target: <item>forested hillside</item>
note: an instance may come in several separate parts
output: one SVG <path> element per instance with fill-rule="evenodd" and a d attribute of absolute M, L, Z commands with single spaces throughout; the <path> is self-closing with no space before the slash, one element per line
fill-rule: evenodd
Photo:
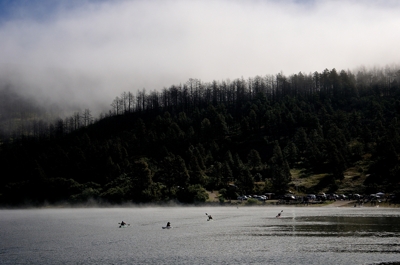
<path fill-rule="evenodd" d="M 206 190 L 218 190 L 224 199 L 236 198 L 237 195 L 270 192 L 283 195 L 291 186 L 291 169 L 301 170 L 303 179 L 314 174 L 325 174 L 324 182 L 314 187 L 295 187 L 299 193 L 306 193 L 323 191 L 335 192 L 341 185 L 346 169 L 363 163 L 354 177 L 366 177 L 363 184 L 353 188 L 353 192 L 398 192 L 400 179 L 399 153 L 400 149 L 400 73 L 399 69 L 350 72 L 325 69 L 322 73 L 285 75 L 258 76 L 246 80 L 241 79 L 203 83 L 199 80 L 191 79 L 185 84 L 171 86 L 160 91 L 131 93 L 127 92 L 115 98 L 108 113 L 93 121 L 90 111 L 47 125 L 32 128 L 11 136 L 3 137 L 0 147 L 0 158 L 2 170 L 0 182 L 0 201 L 3 205 L 34 204 L 64 202 L 79 203 L 90 199 L 110 203 L 177 201 L 188 203 L 207 201 L 208 196 Z"/>

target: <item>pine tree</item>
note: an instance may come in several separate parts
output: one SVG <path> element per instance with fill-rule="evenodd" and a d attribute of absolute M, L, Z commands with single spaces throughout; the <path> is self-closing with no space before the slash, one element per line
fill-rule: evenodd
<path fill-rule="evenodd" d="M 273 155 L 268 164 L 269 166 L 269 177 L 271 178 L 273 187 L 277 193 L 285 193 L 289 186 L 291 179 L 291 175 L 289 166 L 287 162 L 284 158 L 280 147 L 278 142 L 275 141 L 273 149 Z"/>
<path fill-rule="evenodd" d="M 247 157 L 248 162 L 247 163 L 248 167 L 251 169 L 256 169 L 260 170 L 262 165 L 261 157 L 260 156 L 257 150 L 253 149 L 251 149 Z"/>

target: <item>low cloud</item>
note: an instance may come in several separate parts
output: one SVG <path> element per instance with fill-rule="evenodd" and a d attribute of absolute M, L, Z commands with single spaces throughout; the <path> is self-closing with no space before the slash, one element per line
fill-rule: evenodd
<path fill-rule="evenodd" d="M 0 21 L 0 82 L 10 84 L 19 92 L 43 102 L 52 102 L 68 108 L 89 108 L 95 111 L 107 108 L 113 99 L 125 90 L 135 92 L 144 88 L 148 91 L 160 90 L 171 85 L 183 83 L 192 77 L 207 82 L 251 77 L 282 72 L 287 75 L 300 72 L 306 73 L 328 69 L 353 69 L 360 66 L 383 66 L 400 62 L 400 53 L 398 47 L 400 40 L 400 3 L 396 1 L 278 1 L 274 0 L 256 1 L 143 1 L 87 1 L 68 6 L 63 2 L 46 10 L 38 8 L 31 12 L 32 6 L 14 5 L 6 17 Z"/>

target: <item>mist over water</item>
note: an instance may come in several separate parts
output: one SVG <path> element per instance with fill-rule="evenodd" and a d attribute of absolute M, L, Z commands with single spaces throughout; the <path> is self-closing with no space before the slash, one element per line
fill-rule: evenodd
<path fill-rule="evenodd" d="M 234 207 L 154 207 L 152 208 L 106 208 L 7 210 L 0 211 L 0 259 L 3 264 L 329 264 L 369 264 L 400 261 L 400 246 L 398 239 L 400 231 L 399 212 L 395 209 L 363 208 L 318 208 Z M 122 220 L 131 225 L 126 228 L 119 228 L 119 224 Z M 170 221 L 173 229 L 161 229 Z M 213 215 L 213 221 L 207 221 L 207 214 Z M 274 217 L 283 209 L 282 218 Z"/>

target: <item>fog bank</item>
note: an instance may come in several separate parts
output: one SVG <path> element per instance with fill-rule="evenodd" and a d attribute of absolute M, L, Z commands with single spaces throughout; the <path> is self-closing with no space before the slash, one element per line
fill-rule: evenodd
<path fill-rule="evenodd" d="M 306 73 L 328 69 L 353 69 L 360 66 L 375 67 L 400 62 L 400 53 L 398 47 L 400 40 L 400 1 L 311 1 L 277 1 L 273 0 L 255 1 L 128 1 L 118 0 L 114 1 L 31 1 L 1 4 L 0 35 L 0 84 L 11 84 L 12 89 L 43 104 L 54 104 L 65 109 L 90 108 L 95 113 L 108 108 L 112 100 L 124 91 L 135 92 L 144 88 L 148 91 L 159 90 L 170 85 L 184 83 L 190 78 L 197 78 L 204 82 L 251 77 L 282 72 L 287 75 L 300 72 Z"/>

